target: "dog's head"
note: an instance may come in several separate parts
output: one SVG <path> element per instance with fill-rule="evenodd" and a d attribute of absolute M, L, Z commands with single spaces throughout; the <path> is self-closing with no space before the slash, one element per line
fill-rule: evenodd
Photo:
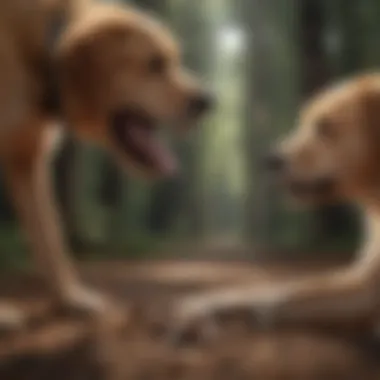
<path fill-rule="evenodd" d="M 309 203 L 316 203 L 341 200 L 357 200 L 361 197 L 369 196 L 375 186 L 379 186 L 380 174 L 379 168 L 380 158 L 380 76 L 370 75 L 353 79 L 326 90 L 319 94 L 304 106 L 299 116 L 298 127 L 288 137 L 281 141 L 267 159 L 267 166 L 281 177 L 287 188 L 296 199 Z"/>
<path fill-rule="evenodd" d="M 87 10 L 69 26 L 59 45 L 57 57 L 60 73 L 62 94 L 66 115 L 70 124 L 80 136 L 99 143 L 113 154 L 123 165 L 149 176 L 158 176 L 171 174 L 176 168 L 175 158 L 156 136 L 157 131 L 162 124 L 177 125 L 179 129 L 186 129 L 212 107 L 213 99 L 191 74 L 182 66 L 179 48 L 171 33 L 157 21 L 148 16 L 137 11 L 119 6 L 97 5 Z"/>

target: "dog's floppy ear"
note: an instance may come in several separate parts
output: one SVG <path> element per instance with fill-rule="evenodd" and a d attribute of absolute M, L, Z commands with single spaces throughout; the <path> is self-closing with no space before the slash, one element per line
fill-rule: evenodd
<path fill-rule="evenodd" d="M 64 54 L 60 55 L 57 59 L 57 63 L 62 89 L 69 94 L 69 95 L 87 102 L 90 103 L 93 98 L 93 87 L 95 83 L 95 68 L 93 67 L 93 63 L 91 59 L 91 46 L 83 41 L 74 46 L 65 50 Z"/>
<path fill-rule="evenodd" d="M 71 47 L 67 48 L 65 52 L 58 59 L 59 69 L 63 80 L 70 86 L 81 92 L 84 85 L 89 85 L 92 81 L 93 68 L 91 60 L 92 50 L 91 45 L 86 41 L 82 41 L 77 43 Z"/>
<path fill-rule="evenodd" d="M 56 61 L 63 88 L 70 93 L 70 96 L 75 97 L 88 102 L 90 106 L 96 107 L 96 98 L 106 86 L 106 82 L 109 77 L 110 73 L 105 73 L 110 63 L 116 64 L 118 54 L 121 48 L 125 46 L 131 34 L 131 28 L 127 23 L 114 22 L 111 18 L 110 22 L 93 22 L 87 25 L 85 24 L 74 27 L 61 41 L 56 51 Z"/>

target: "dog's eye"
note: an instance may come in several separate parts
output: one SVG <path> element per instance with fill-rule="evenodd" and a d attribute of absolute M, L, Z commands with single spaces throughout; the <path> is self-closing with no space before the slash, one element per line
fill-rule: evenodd
<path fill-rule="evenodd" d="M 316 129 L 318 136 L 319 136 L 325 139 L 332 139 L 335 135 L 334 127 L 330 121 L 331 120 L 324 119 L 319 120 L 316 125 Z"/>
<path fill-rule="evenodd" d="M 164 57 L 160 56 L 157 55 L 150 60 L 148 64 L 148 71 L 153 74 L 160 74 L 164 73 L 167 67 L 167 62 Z"/>

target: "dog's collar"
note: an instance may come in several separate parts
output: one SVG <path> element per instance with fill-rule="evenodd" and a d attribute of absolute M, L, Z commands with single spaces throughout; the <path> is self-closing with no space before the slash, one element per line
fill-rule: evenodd
<path fill-rule="evenodd" d="M 62 110 L 61 94 L 57 67 L 54 56 L 54 51 L 57 43 L 66 27 L 68 22 L 66 13 L 61 10 L 54 14 L 48 30 L 46 53 L 45 59 L 43 60 L 42 67 L 42 75 L 44 86 L 42 101 L 42 108 L 48 115 L 57 117 L 62 115 Z"/>

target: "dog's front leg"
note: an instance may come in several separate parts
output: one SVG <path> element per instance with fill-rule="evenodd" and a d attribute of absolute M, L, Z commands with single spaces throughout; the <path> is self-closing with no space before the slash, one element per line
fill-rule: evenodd
<path fill-rule="evenodd" d="M 217 330 L 217 323 L 220 318 L 242 314 L 248 316 L 250 321 L 257 327 L 269 327 L 285 323 L 303 323 L 351 320 L 364 317 L 371 314 L 376 304 L 375 300 L 374 289 L 369 281 L 359 275 L 355 268 L 342 271 L 293 281 L 283 281 L 270 284 L 242 285 L 208 292 L 179 300 L 174 306 L 172 324 L 169 328 L 175 341 L 184 339 L 195 332 L 207 336 Z"/>
<path fill-rule="evenodd" d="M 52 135 L 57 132 L 52 126 L 44 131 L 40 142 L 36 143 L 37 147 L 27 159 L 19 160 L 15 159 L 5 162 L 5 169 L 11 193 L 17 210 L 33 252 L 35 260 L 46 279 L 55 296 L 59 301 L 61 305 L 70 309 L 88 312 L 101 312 L 106 310 L 106 301 L 99 295 L 83 287 L 69 258 L 66 254 L 66 249 L 53 196 L 51 179 L 49 173 L 50 154 L 52 147 Z"/>
<path fill-rule="evenodd" d="M 283 323 L 299 323 L 303 324 L 336 321 L 350 321 L 374 318 L 378 304 L 377 297 L 377 290 L 380 280 L 380 219 L 376 215 L 368 217 L 367 239 L 358 259 L 347 268 L 292 281 L 278 281 L 270 284 L 237 286 L 205 293 L 180 300 L 174 306 L 172 325 L 170 329 L 173 333 L 175 340 L 185 337 L 198 325 L 212 328 L 210 331 L 214 331 L 215 321 L 219 315 L 226 315 L 238 312 L 248 312 L 256 325 L 270 326 Z"/>
<path fill-rule="evenodd" d="M 359 253 L 358 257 L 348 268 L 306 278 L 302 280 L 277 285 L 277 289 L 274 293 L 278 295 L 275 301 L 269 304 L 267 316 L 272 316 L 274 321 L 292 321 L 308 323 L 310 321 L 329 321 L 336 320 L 340 321 L 367 318 L 375 318 L 378 306 L 378 287 L 380 283 L 380 217 L 375 207 L 373 212 L 366 212 L 366 235 L 363 246 Z M 262 314 L 265 318 L 265 307 Z"/>

